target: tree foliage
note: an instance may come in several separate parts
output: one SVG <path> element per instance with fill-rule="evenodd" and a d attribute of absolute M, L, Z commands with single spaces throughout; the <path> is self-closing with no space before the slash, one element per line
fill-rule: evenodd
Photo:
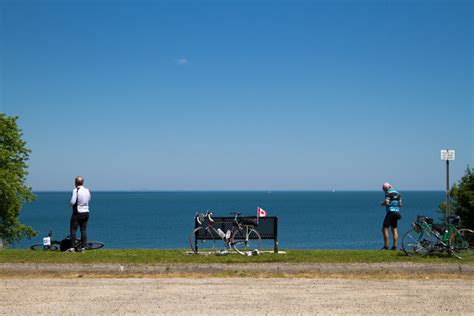
<path fill-rule="evenodd" d="M 465 174 L 457 185 L 454 185 L 451 191 L 451 196 L 453 200 L 453 208 L 456 214 L 460 216 L 464 226 L 470 228 L 474 228 L 474 170 L 468 166 L 465 172 Z"/>
<path fill-rule="evenodd" d="M 458 183 L 455 183 L 450 191 L 451 205 L 451 212 L 460 216 L 463 226 L 469 228 L 474 229 L 474 169 L 470 168 L 468 165 L 465 174 Z M 446 202 L 441 203 L 439 208 L 439 212 L 444 214 L 446 207 Z"/>
<path fill-rule="evenodd" d="M 23 135 L 17 124 L 18 117 L 10 117 L 0 112 L 0 244 L 3 239 L 8 243 L 19 240 L 24 237 L 30 237 L 35 235 L 34 231 L 31 227 L 21 224 L 19 220 L 19 216 L 22 204 L 31 201 L 35 199 L 32 189 L 25 184 L 26 178 L 28 174 L 26 170 L 28 166 L 27 162 L 29 158 L 30 150 L 26 148 L 26 142 L 21 139 Z"/>

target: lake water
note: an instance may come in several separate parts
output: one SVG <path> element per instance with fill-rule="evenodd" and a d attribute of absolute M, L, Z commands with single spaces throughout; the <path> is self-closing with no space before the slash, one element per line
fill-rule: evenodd
<path fill-rule="evenodd" d="M 307 249 L 379 249 L 382 245 L 381 224 L 386 211 L 379 205 L 384 197 L 383 192 L 317 192 L 92 192 L 91 210 L 88 228 L 89 239 L 103 241 L 107 248 L 188 248 L 188 238 L 194 226 L 194 215 L 196 211 L 212 210 L 216 216 L 228 216 L 231 211 L 240 211 L 245 215 L 255 216 L 259 206 L 266 210 L 269 216 L 279 216 L 279 240 L 280 248 Z M 23 240 L 13 247 L 28 247 L 33 243 L 39 243 L 49 230 L 53 230 L 55 239 L 63 239 L 68 233 L 71 210 L 69 206 L 70 192 L 37 192 L 37 201 L 23 206 L 20 218 L 23 223 L 31 226 L 40 233 L 31 240 Z M 402 191 L 404 206 L 399 224 L 400 239 L 418 213 L 438 219 L 436 211 L 438 204 L 444 200 L 444 191 Z M 271 243 L 264 246 L 272 247 Z"/>

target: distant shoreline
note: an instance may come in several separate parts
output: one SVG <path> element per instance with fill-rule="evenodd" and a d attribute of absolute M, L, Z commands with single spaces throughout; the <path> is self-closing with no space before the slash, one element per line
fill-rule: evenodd
<path fill-rule="evenodd" d="M 100 193 L 271 193 L 337 193 L 365 192 L 373 193 L 377 192 L 381 192 L 381 190 L 314 190 L 93 190 L 93 192 Z M 72 189 L 70 190 L 44 190 L 32 191 L 35 193 L 70 193 Z M 439 192 L 444 193 L 444 190 L 402 190 L 402 192 Z"/>

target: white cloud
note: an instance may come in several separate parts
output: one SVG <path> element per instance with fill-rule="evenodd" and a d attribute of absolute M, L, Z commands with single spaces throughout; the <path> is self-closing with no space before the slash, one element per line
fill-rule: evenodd
<path fill-rule="evenodd" d="M 184 65 L 189 63 L 189 60 L 185 58 L 180 58 L 175 60 L 176 64 L 180 65 Z"/>

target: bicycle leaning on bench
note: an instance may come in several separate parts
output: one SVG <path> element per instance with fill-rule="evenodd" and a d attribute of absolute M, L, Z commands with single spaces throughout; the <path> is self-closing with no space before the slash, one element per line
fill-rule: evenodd
<path fill-rule="evenodd" d="M 189 238 L 190 245 L 192 250 L 195 254 L 209 254 L 216 253 L 216 241 L 222 240 L 224 245 L 224 253 L 234 250 L 239 254 L 249 256 L 253 254 L 259 254 L 259 250 L 263 244 L 259 233 L 255 228 L 258 224 L 257 220 L 239 217 L 241 212 L 230 213 L 235 216 L 232 222 L 232 227 L 224 232 L 219 226 L 217 229 L 213 226 L 217 223 L 212 219 L 213 213 L 207 210 L 206 213 L 196 213 L 195 218 L 198 225 L 192 232 Z"/>
<path fill-rule="evenodd" d="M 418 215 L 416 221 L 412 223 L 412 229 L 403 236 L 402 243 L 402 250 L 409 256 L 425 256 L 435 252 L 445 252 L 460 259 L 463 257 L 472 255 L 474 251 L 474 231 L 470 229 L 458 229 L 460 226 L 460 220 L 459 216 L 448 216 L 447 226 L 440 224 L 434 224 L 433 219 L 422 215 Z"/>
<path fill-rule="evenodd" d="M 51 230 L 48 234 L 48 236 L 43 238 L 43 243 L 39 244 L 35 244 L 30 247 L 32 250 L 55 251 L 61 250 L 61 243 L 64 243 L 64 241 L 55 240 L 51 239 L 53 234 Z M 76 244 L 74 248 L 79 249 L 83 248 L 87 250 L 93 250 L 98 249 L 104 247 L 104 243 L 97 241 L 88 241 L 84 247 L 81 240 L 76 240 Z M 66 240 L 69 239 L 69 236 L 64 239 Z"/>

